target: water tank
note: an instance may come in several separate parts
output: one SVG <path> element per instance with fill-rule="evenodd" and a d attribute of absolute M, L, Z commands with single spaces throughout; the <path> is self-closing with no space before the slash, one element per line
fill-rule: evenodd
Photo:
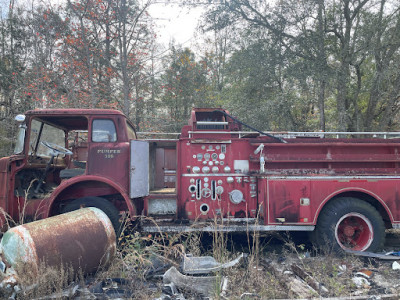
<path fill-rule="evenodd" d="M 82 271 L 84 274 L 94 272 L 100 267 L 108 264 L 116 252 L 116 236 L 111 222 L 105 213 L 99 209 L 92 207 L 84 208 L 71 212 L 11 228 L 3 236 L 0 245 L 2 259 L 6 266 L 12 267 L 16 272 L 29 269 L 33 274 L 37 274 L 39 268 L 43 263 L 47 266 L 54 267 L 64 266 L 68 268 L 72 267 L 75 272 Z"/>

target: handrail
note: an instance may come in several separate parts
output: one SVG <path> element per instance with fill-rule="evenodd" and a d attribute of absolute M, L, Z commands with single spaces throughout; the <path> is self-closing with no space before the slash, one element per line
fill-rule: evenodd
<path fill-rule="evenodd" d="M 176 133 L 160 132 L 138 132 L 135 134 L 140 135 L 178 135 L 181 133 Z"/>
<path fill-rule="evenodd" d="M 274 132 L 268 131 L 270 132 L 264 132 L 277 137 L 285 138 L 306 137 L 315 137 L 324 138 L 328 136 L 334 136 L 334 138 L 340 138 L 348 136 L 352 136 L 356 135 L 363 136 L 372 136 L 372 138 L 378 138 L 381 136 L 385 139 L 392 137 L 400 137 L 400 132 L 293 132 L 289 131 L 285 132 Z M 259 134 L 258 132 L 240 131 L 189 131 L 189 138 L 193 134 L 225 134 L 229 133 L 234 134 L 238 134 L 240 138 L 245 135 L 254 134 Z"/>
<path fill-rule="evenodd" d="M 286 138 L 307 137 L 312 137 L 323 138 L 327 137 L 340 138 L 352 136 L 370 136 L 373 138 L 383 138 L 385 139 L 397 137 L 400 138 L 400 132 L 336 132 L 304 132 L 286 131 L 274 132 L 268 131 L 264 132 L 278 137 Z M 210 134 L 214 135 L 221 134 L 238 134 L 240 139 L 243 135 L 255 134 L 259 134 L 258 132 L 248 131 L 205 131 L 189 131 L 189 138 L 191 138 L 193 134 Z M 177 136 L 181 134 L 179 133 L 154 132 L 137 132 L 138 135 L 166 135 Z"/>
<path fill-rule="evenodd" d="M 206 121 L 197 121 L 196 124 L 199 125 L 228 125 L 228 122 L 222 122 Z"/>
<path fill-rule="evenodd" d="M 283 135 L 287 137 L 289 136 L 300 137 L 318 137 L 323 138 L 327 136 L 336 136 L 336 138 L 340 138 L 343 136 L 356 136 L 354 135 L 363 136 L 370 136 L 373 138 L 384 137 L 382 138 L 387 139 L 389 137 L 399 137 L 400 139 L 400 132 L 276 132 L 273 134 L 278 135 Z"/>

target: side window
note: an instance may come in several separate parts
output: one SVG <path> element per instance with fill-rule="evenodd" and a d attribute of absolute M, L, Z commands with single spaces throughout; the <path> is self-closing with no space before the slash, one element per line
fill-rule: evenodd
<path fill-rule="evenodd" d="M 113 121 L 112 120 L 102 119 L 97 119 L 99 120 L 94 120 L 92 126 L 92 141 L 95 142 L 115 142 L 117 141 L 116 132 L 115 126 Z"/>
<path fill-rule="evenodd" d="M 128 122 L 126 123 L 127 127 L 128 137 L 131 141 L 131 139 L 136 139 L 136 134 L 134 129 Z"/>

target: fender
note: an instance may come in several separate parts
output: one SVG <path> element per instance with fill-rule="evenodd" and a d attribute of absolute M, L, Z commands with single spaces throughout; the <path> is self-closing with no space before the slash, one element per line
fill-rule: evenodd
<path fill-rule="evenodd" d="M 325 198 L 320 204 L 315 213 L 315 216 L 313 222 L 314 226 L 316 224 L 318 217 L 321 211 L 328 201 L 329 201 L 334 197 L 343 193 L 348 192 L 359 192 L 370 196 L 379 202 L 385 210 L 389 217 L 392 224 L 393 224 L 394 220 L 394 218 L 390 210 L 386 204 L 379 196 L 372 192 L 363 188 L 349 187 L 350 188 L 346 188 L 340 189 L 332 193 Z"/>
<path fill-rule="evenodd" d="M 120 185 L 109 179 L 104 177 L 93 175 L 84 175 L 80 176 L 77 176 L 62 182 L 54 191 L 51 196 L 47 200 L 46 210 L 44 214 L 44 218 L 51 217 L 50 212 L 55 201 L 61 192 L 70 187 L 78 183 L 81 183 L 87 181 L 95 181 L 104 183 L 112 187 L 119 192 L 124 199 L 129 210 L 130 216 L 136 216 L 136 209 L 128 195 L 124 189 Z"/>

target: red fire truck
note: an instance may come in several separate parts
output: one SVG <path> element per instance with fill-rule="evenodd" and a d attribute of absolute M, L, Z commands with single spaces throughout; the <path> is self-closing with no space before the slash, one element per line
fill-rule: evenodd
<path fill-rule="evenodd" d="M 139 140 L 132 124 L 122 113 L 114 110 L 74 109 L 45 109 L 29 111 L 16 117 L 19 127 L 14 155 L 0 159 L 0 192 L 1 224 L 4 231 L 13 221 L 41 219 L 87 206 L 98 207 L 106 213 L 118 232 L 120 216 L 125 213 L 141 224 L 141 229 L 148 232 L 169 231 L 212 231 L 216 229 L 229 232 L 246 231 L 309 231 L 318 244 L 330 243 L 335 248 L 375 252 L 383 246 L 386 228 L 400 228 L 400 139 L 395 136 L 365 136 L 349 137 L 350 133 L 329 138 L 328 133 L 304 134 L 284 133 L 273 135 L 258 131 L 242 132 L 242 123 L 222 109 L 194 109 L 189 120 L 176 140 L 164 138 Z"/>

